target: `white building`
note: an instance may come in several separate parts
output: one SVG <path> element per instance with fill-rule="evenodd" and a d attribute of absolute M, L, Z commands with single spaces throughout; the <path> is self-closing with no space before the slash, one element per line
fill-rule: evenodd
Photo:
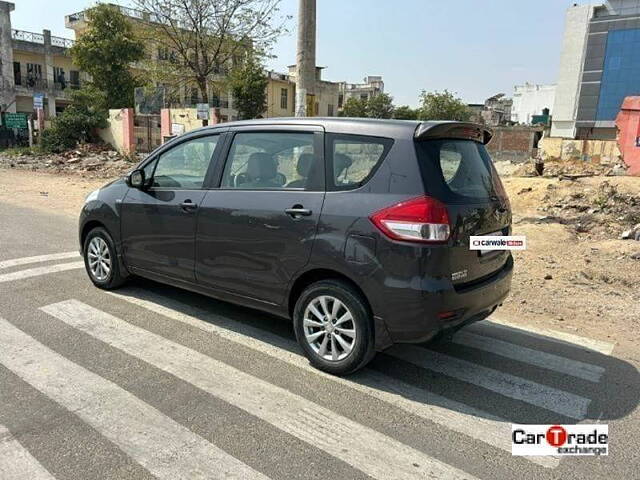
<path fill-rule="evenodd" d="M 553 113 L 556 85 L 542 85 L 525 83 L 524 85 L 518 85 L 514 87 L 513 102 L 511 110 L 511 121 L 516 123 L 525 124 L 531 124 L 532 116 L 542 114 L 544 108 L 549 109 L 551 114 Z"/>
<path fill-rule="evenodd" d="M 555 137 L 574 138 L 576 131 L 576 115 L 579 89 L 581 81 L 589 22 L 593 15 L 594 7 L 590 5 L 574 5 L 568 8 L 565 20 L 565 29 L 560 62 L 560 67 L 553 110 L 553 116 L 551 136 Z"/>

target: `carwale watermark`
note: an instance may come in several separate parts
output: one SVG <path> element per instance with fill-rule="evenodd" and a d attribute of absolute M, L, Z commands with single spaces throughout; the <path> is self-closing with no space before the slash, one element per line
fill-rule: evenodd
<path fill-rule="evenodd" d="M 470 236 L 470 250 L 479 250 L 483 252 L 497 250 L 526 250 L 526 236 L 507 236 L 489 235 L 487 236 Z"/>

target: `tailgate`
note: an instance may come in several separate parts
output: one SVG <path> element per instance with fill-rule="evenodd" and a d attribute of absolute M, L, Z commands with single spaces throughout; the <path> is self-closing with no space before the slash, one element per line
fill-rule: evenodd
<path fill-rule="evenodd" d="M 477 235 L 509 235 L 511 222 L 510 205 L 502 184 L 483 143 L 478 137 L 464 138 L 458 131 L 455 138 L 437 138 L 429 137 L 416 140 L 416 148 L 426 193 L 438 199 L 447 206 L 451 228 L 449 256 L 449 265 L 453 283 L 458 286 L 483 280 L 502 268 L 511 253 L 507 251 L 493 251 L 487 252 L 470 250 L 469 237 Z"/>

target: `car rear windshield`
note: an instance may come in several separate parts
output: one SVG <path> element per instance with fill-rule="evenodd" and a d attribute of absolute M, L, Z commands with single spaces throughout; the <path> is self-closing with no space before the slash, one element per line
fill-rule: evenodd
<path fill-rule="evenodd" d="M 490 157 L 484 145 L 471 140 L 448 139 L 416 141 L 416 149 L 427 190 L 436 197 L 448 202 L 458 202 L 481 201 L 505 196 L 504 190 Z"/>

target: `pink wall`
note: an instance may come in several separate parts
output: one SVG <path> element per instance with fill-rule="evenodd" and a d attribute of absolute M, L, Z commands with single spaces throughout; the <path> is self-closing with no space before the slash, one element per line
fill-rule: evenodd
<path fill-rule="evenodd" d="M 640 115 L 640 97 L 636 96 L 631 96 L 625 98 L 620 111 L 616 119 L 616 125 L 618 129 L 618 143 L 625 163 L 629 168 L 628 175 L 640 175 L 640 145 Z"/>
<path fill-rule="evenodd" d="M 131 154 L 135 152 L 136 148 L 135 138 L 134 131 L 134 110 L 130 108 L 122 109 L 123 131 L 123 149 L 126 154 Z"/>

